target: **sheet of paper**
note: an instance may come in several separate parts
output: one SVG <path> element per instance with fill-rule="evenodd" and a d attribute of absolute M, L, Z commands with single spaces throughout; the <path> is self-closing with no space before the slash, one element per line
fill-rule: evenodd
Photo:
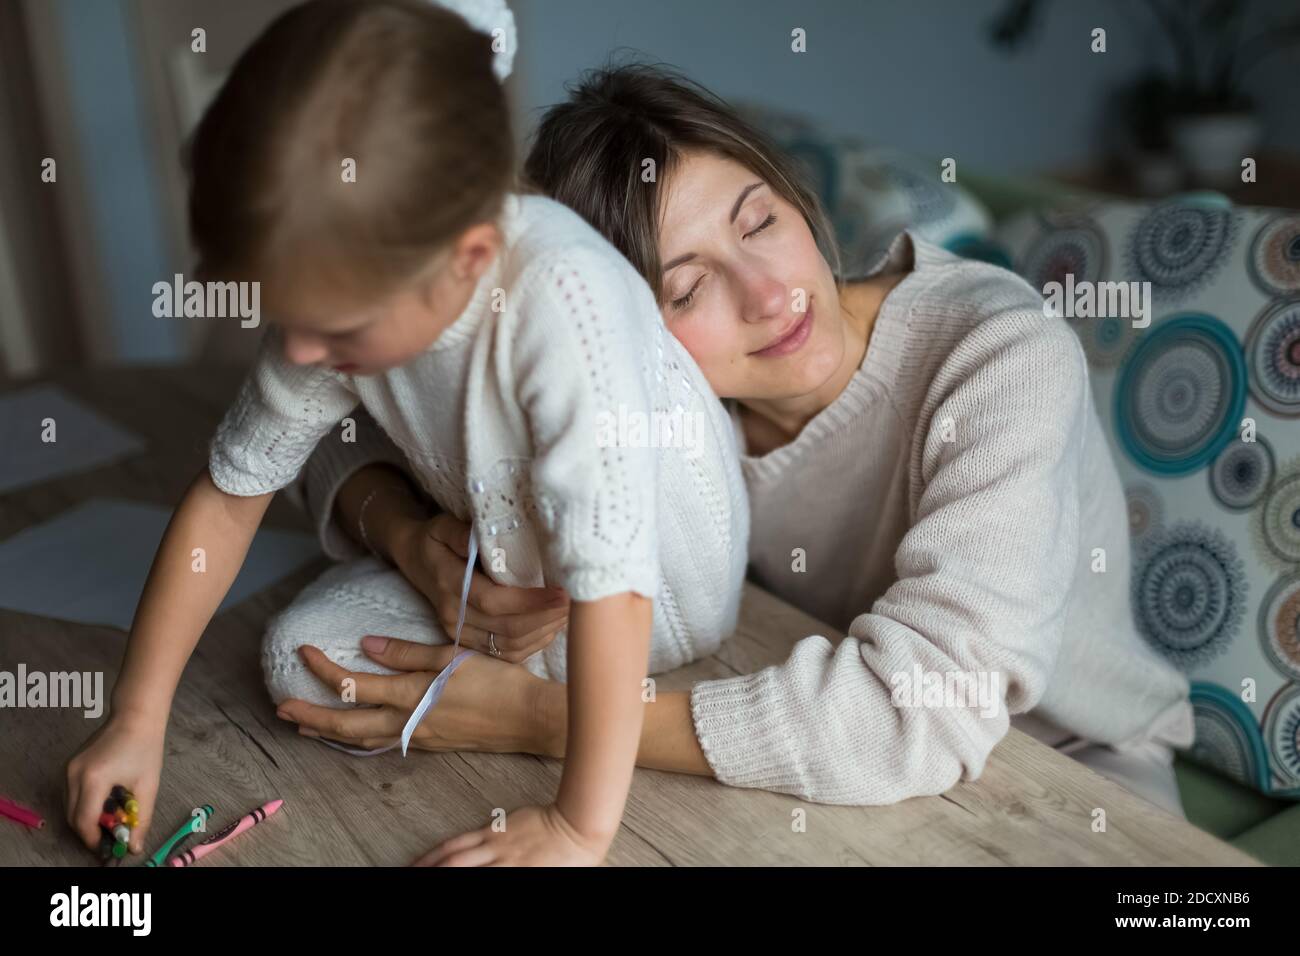
<path fill-rule="evenodd" d="M 105 465 L 145 449 L 142 439 L 105 418 L 54 385 L 38 385 L 0 396 L 0 493 Z M 50 432 L 44 422 L 52 419 L 54 441 L 42 440 Z"/>
<path fill-rule="evenodd" d="M 138 599 L 171 514 L 169 508 L 113 499 L 93 499 L 46 522 L 26 529 L 0 543 L 0 607 L 70 621 L 129 629 Z M 256 536 L 246 560 L 221 609 L 233 606 L 319 556 L 320 551 L 312 535 L 264 528 Z"/>

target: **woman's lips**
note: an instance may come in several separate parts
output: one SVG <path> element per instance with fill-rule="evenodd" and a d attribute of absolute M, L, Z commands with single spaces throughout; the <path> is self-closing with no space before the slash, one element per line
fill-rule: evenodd
<path fill-rule="evenodd" d="M 809 307 L 802 320 L 798 322 L 790 332 L 773 344 L 751 354 L 758 357 L 776 357 L 788 355 L 800 349 L 807 341 L 811 332 L 813 321 L 813 308 L 810 300 Z"/>

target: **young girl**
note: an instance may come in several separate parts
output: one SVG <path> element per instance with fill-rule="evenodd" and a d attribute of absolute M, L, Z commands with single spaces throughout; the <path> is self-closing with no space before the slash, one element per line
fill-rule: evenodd
<path fill-rule="evenodd" d="M 258 360 L 212 443 L 209 467 L 186 492 L 166 532 L 140 602 L 107 722 L 69 764 L 69 819 L 91 846 L 105 791 L 117 782 L 136 792 L 143 812 L 130 849 L 140 853 L 158 783 L 167 714 L 184 664 L 237 572 L 273 493 L 291 482 L 316 444 L 360 402 L 414 463 L 419 480 L 442 508 L 469 522 L 491 577 L 504 584 L 563 587 L 572 599 L 566 645 L 570 705 L 565 768 L 554 804 L 511 812 L 505 831 L 462 837 L 459 863 L 599 863 L 615 834 L 626 798 L 640 731 L 648 650 L 688 660 L 709 652 L 734 628 L 747 547 L 748 509 L 725 415 L 693 362 L 664 328 L 653 295 L 629 264 L 577 215 L 548 199 L 511 193 L 512 155 L 505 98 L 493 74 L 491 42 L 453 13 L 415 0 L 313 0 L 284 14 L 246 51 L 199 127 L 191 148 L 191 226 L 203 277 L 257 281 L 271 321 Z M 688 448 L 655 422 L 681 423 L 684 415 L 699 423 Z"/>

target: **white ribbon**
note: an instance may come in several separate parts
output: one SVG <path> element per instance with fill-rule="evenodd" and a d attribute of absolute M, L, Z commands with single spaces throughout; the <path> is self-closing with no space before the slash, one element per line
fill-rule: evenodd
<path fill-rule="evenodd" d="M 448 680 L 463 661 L 476 652 L 467 648 L 456 653 L 451 661 L 434 679 L 405 725 L 400 740 L 402 753 L 405 758 L 408 749 L 409 741 L 416 729 L 427 714 L 440 698 Z M 477 537 L 472 524 L 469 539 L 469 551 L 463 581 L 457 622 L 452 648 L 458 648 L 466 613 L 468 597 L 478 553 Z M 323 744 L 356 756 L 373 756 L 387 752 L 397 746 L 396 742 L 385 747 L 368 750 L 352 748 L 324 738 L 316 738 Z"/>

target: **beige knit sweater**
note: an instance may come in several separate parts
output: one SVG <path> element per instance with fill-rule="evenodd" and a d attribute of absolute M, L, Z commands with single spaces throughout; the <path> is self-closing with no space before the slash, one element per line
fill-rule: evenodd
<path fill-rule="evenodd" d="M 882 304 L 861 367 L 838 398 L 806 425 L 795 441 L 764 456 L 741 457 L 751 505 L 750 574 L 765 588 L 849 635 L 835 647 L 823 636 L 790 635 L 794 650 L 786 662 L 753 674 L 694 684 L 690 703 L 697 736 L 717 778 L 728 785 L 769 789 L 825 803 L 878 804 L 945 791 L 961 779 L 978 778 L 990 752 L 1013 723 L 1051 744 L 1073 736 L 1107 744 L 1152 737 L 1176 745 L 1190 745 L 1193 726 L 1186 679 L 1146 647 L 1130 618 L 1127 514 L 1120 482 L 1094 407 L 1082 349 L 1063 320 L 1044 317 L 1041 295 L 1009 271 L 958 257 L 901 232 L 875 270 L 908 271 Z M 367 459 L 401 460 L 391 451 L 356 446 L 351 461 L 319 456 L 307 465 L 307 494 L 327 539 L 337 553 L 342 535 L 329 525 L 334 489 Z M 902 693 L 919 672 L 922 684 L 947 683 L 951 691 L 917 701 Z M 988 708 L 959 690 L 981 683 L 999 691 L 998 707 Z"/>

